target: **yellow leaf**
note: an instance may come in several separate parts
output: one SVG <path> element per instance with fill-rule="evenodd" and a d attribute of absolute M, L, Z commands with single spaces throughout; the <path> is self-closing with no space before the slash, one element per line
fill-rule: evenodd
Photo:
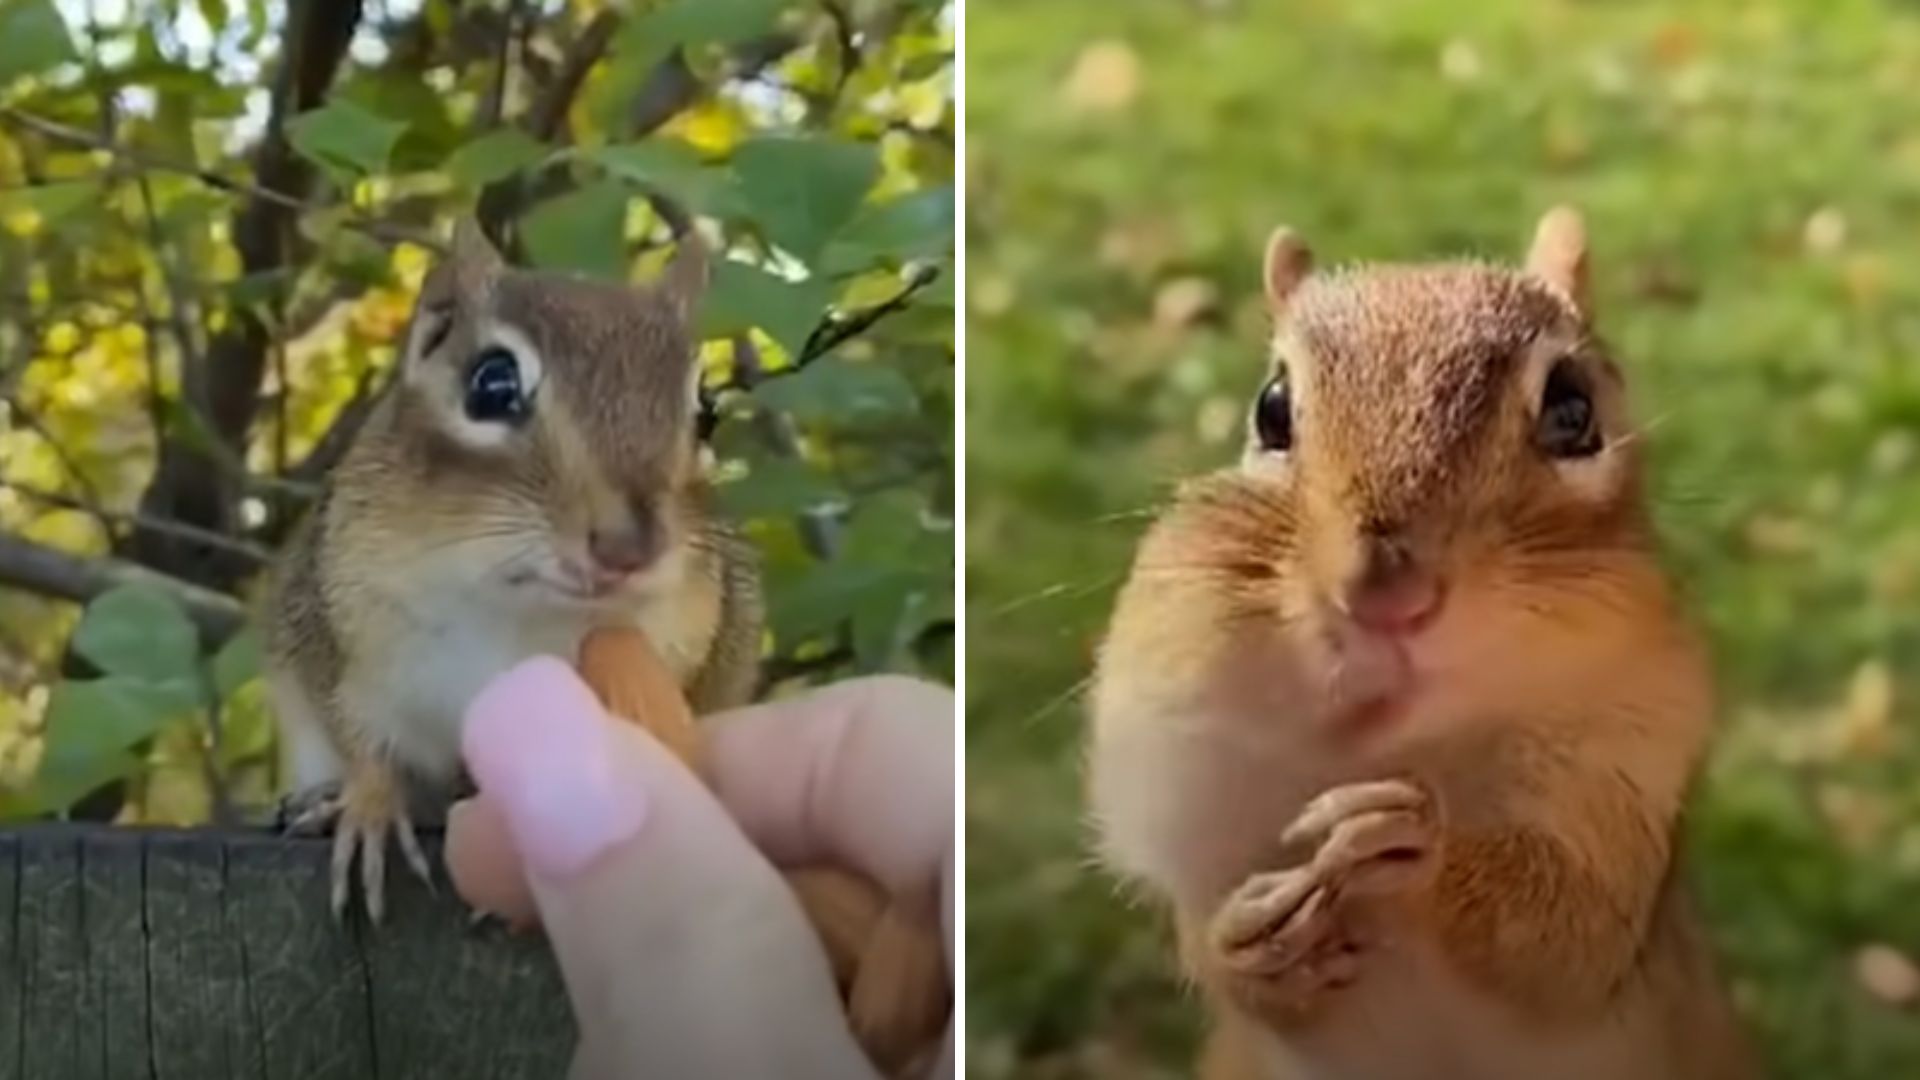
<path fill-rule="evenodd" d="M 717 156 L 727 153 L 743 139 L 749 130 L 747 122 L 734 103 L 724 100 L 712 100 L 685 111 L 666 127 L 666 132 L 682 139 L 704 153 Z"/>

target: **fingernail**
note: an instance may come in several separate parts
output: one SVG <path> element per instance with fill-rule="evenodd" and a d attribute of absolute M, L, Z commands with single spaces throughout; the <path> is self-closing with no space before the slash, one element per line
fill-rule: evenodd
<path fill-rule="evenodd" d="M 537 657 L 523 662 L 486 686 L 467 709 L 462 735 L 463 754 L 477 786 L 504 810 L 513 838 L 529 871 L 546 878 L 568 878 L 582 871 L 604 852 L 639 832 L 647 815 L 647 795 L 633 779 L 614 775 L 610 724 L 597 698 L 569 665 L 554 657 Z"/>

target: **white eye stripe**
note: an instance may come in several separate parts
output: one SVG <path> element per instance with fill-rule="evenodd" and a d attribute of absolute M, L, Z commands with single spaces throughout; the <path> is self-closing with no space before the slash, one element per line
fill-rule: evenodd
<path fill-rule="evenodd" d="M 482 334 L 475 344 L 475 357 L 490 347 L 502 348 L 513 355 L 518 365 L 522 391 L 530 399 L 534 397 L 544 378 L 544 363 L 541 355 L 528 336 L 512 325 L 488 319 L 482 325 Z M 470 362 L 470 358 L 463 358 L 462 374 L 464 378 L 464 362 Z"/>

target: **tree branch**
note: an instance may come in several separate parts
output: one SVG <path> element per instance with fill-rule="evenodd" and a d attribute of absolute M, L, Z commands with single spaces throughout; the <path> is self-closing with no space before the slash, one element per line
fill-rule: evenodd
<path fill-rule="evenodd" d="M 882 320 L 908 306 L 914 295 L 938 279 L 940 270 L 933 263 L 924 263 L 917 266 L 900 292 L 880 303 L 846 315 L 830 314 L 812 331 L 795 363 L 796 368 L 803 367 L 871 328 Z"/>
<path fill-rule="evenodd" d="M 202 370 L 182 373 L 186 404 L 210 425 L 213 445 L 176 432 L 161 442 L 157 468 L 139 506 L 145 517 L 181 522 L 226 535 L 236 535 L 237 479 L 232 470 L 220 467 L 223 459 L 244 462 L 247 437 L 259 405 L 270 334 L 258 311 L 238 306 L 207 346 Z M 253 186 L 232 217 L 231 234 L 245 275 L 267 274 L 290 264 L 295 255 L 294 212 L 307 205 L 302 197 L 312 178 L 312 167 L 292 149 L 286 126 L 293 117 L 318 105 L 343 60 L 361 17 L 362 0 L 289 0 L 281 61 L 264 132 L 252 155 Z M 202 584 L 228 588 L 254 567 L 226 551 L 142 527 L 135 532 L 128 552 L 142 564 Z"/>
<path fill-rule="evenodd" d="M 610 9 L 599 12 L 567 50 L 553 80 L 534 103 L 520 125 L 528 135 L 543 143 L 566 142 L 566 117 L 593 66 L 602 58 L 622 20 L 618 12 Z M 530 177 L 514 174 L 489 185 L 481 192 L 475 215 L 488 235 L 500 241 L 504 235 L 504 227 L 521 213 L 538 184 Z"/>
<path fill-rule="evenodd" d="M 18 588 L 81 604 L 115 587 L 130 584 L 151 585 L 168 591 L 178 600 L 206 639 L 215 643 L 227 639 L 245 623 L 244 608 L 233 598 L 121 560 L 84 558 L 0 532 L 0 586 Z"/>
<path fill-rule="evenodd" d="M 596 15 L 567 50 L 553 81 L 530 110 L 525 127 L 527 133 L 544 143 L 563 136 L 567 114 L 592 68 L 606 52 L 620 23 L 618 11 L 607 9 Z"/>
<path fill-rule="evenodd" d="M 122 513 L 108 509 L 98 503 L 0 478 L 0 488 L 11 490 L 27 498 L 45 505 L 87 513 L 101 522 L 110 540 L 119 540 L 112 527 L 116 524 L 129 524 L 220 548 L 262 565 L 272 562 L 273 553 L 258 545 L 179 522 L 157 519 L 136 513 Z"/>

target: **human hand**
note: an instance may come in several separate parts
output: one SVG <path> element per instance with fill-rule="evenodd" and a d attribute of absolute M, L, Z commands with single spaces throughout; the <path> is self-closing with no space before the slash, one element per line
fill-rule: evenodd
<path fill-rule="evenodd" d="M 774 865 L 832 864 L 862 873 L 896 896 L 938 896 L 949 974 L 952 970 L 953 697 L 943 688 L 899 678 L 864 679 L 707 719 L 714 790 L 710 791 L 640 727 L 610 719 L 572 668 L 554 658 L 530 660 L 495 680 L 470 707 L 463 744 L 481 795 L 454 807 L 448 822 L 447 861 L 456 887 L 469 904 L 513 919 L 538 915 L 555 948 L 582 1034 L 577 1075 L 874 1076 L 852 1038 L 821 945 Z M 953 1034 L 949 1026 L 934 1072 L 953 1075 Z"/>

